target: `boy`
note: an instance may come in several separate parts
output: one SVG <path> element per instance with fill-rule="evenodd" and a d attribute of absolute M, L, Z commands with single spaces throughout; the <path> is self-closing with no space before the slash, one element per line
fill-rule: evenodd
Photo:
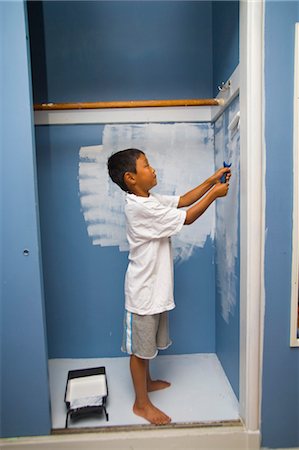
<path fill-rule="evenodd" d="M 171 418 L 152 404 L 147 393 L 149 392 L 170 387 L 170 382 L 150 379 L 149 360 L 154 358 L 160 349 L 166 349 L 171 343 L 168 333 L 168 311 L 175 307 L 173 296 L 173 264 L 170 237 L 179 232 L 184 224 L 189 225 L 201 216 L 216 198 L 226 196 L 229 187 L 230 169 L 226 168 L 221 169 L 201 184 L 181 197 L 150 194 L 150 190 L 157 184 L 156 172 L 149 164 L 145 154 L 139 149 L 128 149 L 112 154 L 108 160 L 108 170 L 111 178 L 126 194 L 125 212 L 127 224 L 127 236 L 130 248 L 129 261 L 125 283 L 125 310 L 124 337 L 122 350 L 130 355 L 130 368 L 136 397 L 133 409 L 134 413 L 157 425 L 170 423 Z M 220 183 L 220 178 L 226 173 L 226 183 Z M 182 207 L 188 207 L 195 203 L 195 205 L 186 210 L 181 210 Z"/>

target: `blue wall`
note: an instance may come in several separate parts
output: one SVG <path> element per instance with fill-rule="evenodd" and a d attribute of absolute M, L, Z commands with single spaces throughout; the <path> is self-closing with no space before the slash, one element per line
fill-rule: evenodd
<path fill-rule="evenodd" d="M 199 2 L 185 1 L 172 2 L 156 1 L 50 1 L 41 3 L 37 2 L 30 2 L 29 7 L 34 93 L 35 102 L 105 101 L 110 100 L 208 97 L 212 96 L 212 9 L 210 1 Z"/>
<path fill-rule="evenodd" d="M 238 62 L 238 2 L 222 2 L 221 7 L 213 5 L 213 15 L 211 2 L 86 2 L 32 2 L 28 4 L 29 12 L 35 101 L 110 100 L 133 98 L 155 98 L 210 97 L 212 93 L 213 72 L 212 59 L 216 55 L 216 71 L 221 77 L 224 69 L 232 73 Z M 112 248 L 106 249 L 91 246 L 86 233 L 77 193 L 78 148 L 82 145 L 100 144 L 101 127 L 86 126 L 82 127 L 41 127 L 36 130 L 44 268 L 49 350 L 49 357 L 82 356 L 118 356 L 123 304 L 123 280 L 127 262 L 125 255 Z M 213 246 L 209 241 L 203 250 L 198 250 L 189 262 L 177 267 L 176 286 L 177 309 L 171 315 L 174 345 L 168 352 L 181 353 L 215 351 L 215 323 Z M 193 275 L 196 267 L 203 267 L 207 273 L 203 280 L 204 303 L 194 303 Z M 97 321 L 105 312 L 111 318 L 100 327 L 97 326 Z M 221 39 L 217 40 L 212 29 L 212 21 L 218 29 Z M 229 27 L 219 19 L 224 13 L 229 19 Z M 112 277 L 113 267 L 118 267 L 117 274 Z M 97 282 L 91 281 L 98 270 Z M 229 42 L 234 51 L 226 51 Z M 189 323 L 187 335 L 183 323 Z M 222 47 L 223 36 L 227 45 Z M 215 42 L 212 49 L 212 34 Z M 221 58 L 226 63 L 221 67 Z"/>
<path fill-rule="evenodd" d="M 219 93 L 217 87 L 230 76 L 239 63 L 239 0 L 227 1 L 178 1 L 174 2 L 156 1 L 76 1 L 42 2 L 34 1 L 28 3 L 32 58 L 34 94 L 35 102 L 105 101 L 112 100 L 170 98 L 202 98 L 215 96 Z"/>
<path fill-rule="evenodd" d="M 50 126 L 36 127 L 36 136 L 41 226 L 42 246 L 49 357 L 102 357 L 123 356 L 120 351 L 124 305 L 124 278 L 127 265 L 127 253 L 118 251 L 118 247 L 107 247 L 93 246 L 88 235 L 80 204 L 78 179 L 79 151 L 81 146 L 101 144 L 103 127 L 96 125 L 80 126 Z M 215 352 L 215 274 L 213 262 L 214 250 L 213 243 L 209 239 L 203 249 L 197 249 L 189 260 L 177 264 L 175 268 L 175 295 L 177 307 L 170 315 L 170 327 L 173 344 L 166 354 L 209 352 Z M 198 298 L 196 293 L 200 293 L 200 302 Z"/>
<path fill-rule="evenodd" d="M 46 343 L 44 331 L 44 318 L 39 259 L 38 224 L 36 205 L 34 162 L 34 151 L 30 83 L 25 23 L 25 11 L 23 2 L 0 2 L 0 17 L 1 71 L 2 75 L 0 108 L 1 114 L 1 176 L 0 180 L 1 208 L 1 323 L 0 331 L 1 349 L 1 393 L 0 397 L 1 423 L 1 433 L 2 437 L 25 435 L 48 434 L 51 426 L 50 422 Z M 26 248 L 30 250 L 29 256 L 24 256 L 22 251 Z"/>
<path fill-rule="evenodd" d="M 286 447 L 299 446 L 299 348 L 290 348 L 289 343 L 290 317 L 292 227 L 293 137 L 293 124 L 294 40 L 295 22 L 299 20 L 299 2 L 289 1 L 267 2 L 265 20 L 265 53 L 266 135 L 266 157 L 267 161 L 266 178 L 266 237 L 265 260 L 265 292 L 266 298 L 262 398 L 262 431 L 263 445 L 269 447 Z"/>
<path fill-rule="evenodd" d="M 218 93 L 218 87 L 220 84 L 228 79 L 239 63 L 239 1 L 214 1 L 212 4 L 213 42 L 213 96 L 216 97 Z"/>

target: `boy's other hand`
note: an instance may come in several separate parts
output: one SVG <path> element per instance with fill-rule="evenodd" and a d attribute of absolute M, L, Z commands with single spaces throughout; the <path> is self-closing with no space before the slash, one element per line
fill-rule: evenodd
<path fill-rule="evenodd" d="M 213 190 L 214 193 L 216 198 L 221 197 L 223 197 L 227 195 L 229 187 L 229 182 L 223 183 L 218 182 L 214 187 Z"/>
<path fill-rule="evenodd" d="M 226 174 L 226 182 L 228 182 L 231 176 L 231 169 L 229 168 L 220 168 L 211 176 L 211 180 L 214 184 L 218 183 L 223 175 Z"/>

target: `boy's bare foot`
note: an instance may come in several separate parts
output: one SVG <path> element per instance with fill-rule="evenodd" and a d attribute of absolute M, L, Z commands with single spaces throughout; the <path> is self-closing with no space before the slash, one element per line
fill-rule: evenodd
<path fill-rule="evenodd" d="M 147 388 L 148 392 L 151 392 L 164 389 L 170 387 L 171 383 L 161 380 L 149 380 L 147 383 Z"/>
<path fill-rule="evenodd" d="M 149 402 L 149 403 L 142 407 L 138 407 L 135 402 L 133 408 L 133 412 L 137 415 L 142 417 L 151 423 L 155 425 L 165 425 L 171 422 L 171 418 L 164 413 Z"/>

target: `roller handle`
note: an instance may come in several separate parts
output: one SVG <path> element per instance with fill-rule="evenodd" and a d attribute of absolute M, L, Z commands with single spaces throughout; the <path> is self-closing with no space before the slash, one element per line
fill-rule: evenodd
<path fill-rule="evenodd" d="M 226 183 L 226 173 L 220 178 L 220 182 L 222 183 Z M 223 167 L 226 168 L 232 167 L 231 166 L 232 164 L 231 163 L 229 164 L 224 161 L 223 163 Z"/>

